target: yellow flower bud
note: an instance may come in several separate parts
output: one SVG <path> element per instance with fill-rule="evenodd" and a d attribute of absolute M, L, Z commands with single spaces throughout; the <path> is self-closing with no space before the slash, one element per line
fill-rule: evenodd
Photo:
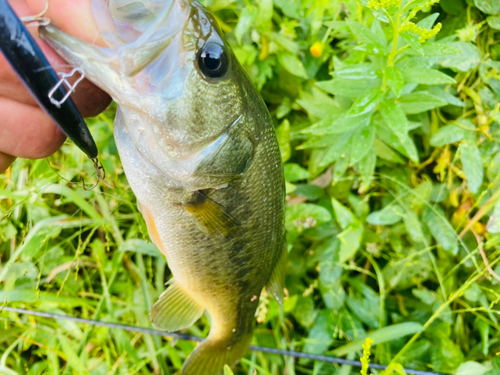
<path fill-rule="evenodd" d="M 317 58 L 321 57 L 324 51 L 324 45 L 322 42 L 318 41 L 317 41 L 310 47 L 310 51 L 313 56 Z"/>

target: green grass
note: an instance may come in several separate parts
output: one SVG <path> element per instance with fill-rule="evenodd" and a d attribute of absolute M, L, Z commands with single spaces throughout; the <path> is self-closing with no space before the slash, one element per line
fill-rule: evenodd
<path fill-rule="evenodd" d="M 253 344 L 356 359 L 361 358 L 366 337 L 372 337 L 371 362 L 400 364 L 410 368 L 465 375 L 500 375 L 499 312 L 500 284 L 486 268 L 480 252 L 484 251 L 494 272 L 500 273 L 500 136 L 500 7 L 497 0 L 448 0 L 422 7 L 426 1 L 394 1 L 395 7 L 381 8 L 378 1 L 301 0 L 204 1 L 215 11 L 236 54 L 260 90 L 275 121 L 287 178 L 287 222 L 289 257 L 284 321 L 280 323 L 278 306 L 267 294 L 262 295 Z M 0 304 L 150 328 L 148 312 L 171 275 L 165 261 L 148 237 L 147 230 L 125 177 L 112 135 L 113 108 L 89 121 L 105 170 L 116 181 L 116 190 L 101 185 L 89 192 L 82 189 L 82 177 L 88 185 L 96 181 L 92 164 L 70 142 L 49 159 L 35 161 L 17 160 L 8 172 L 0 176 Z M 0 374 L 175 374 L 196 343 L 27 316 L 3 311 L 0 315 Z M 235 374 L 340 375 L 358 374 L 360 369 L 252 352 L 235 368 Z M 208 317 L 203 317 L 188 333 L 205 337 L 209 330 Z M 414 8 L 415 18 L 407 19 Z"/>

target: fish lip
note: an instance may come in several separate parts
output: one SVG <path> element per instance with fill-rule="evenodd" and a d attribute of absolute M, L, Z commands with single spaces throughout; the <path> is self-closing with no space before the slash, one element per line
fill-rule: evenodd
<path fill-rule="evenodd" d="M 171 43 L 182 31 L 189 19 L 189 0 L 165 0 L 162 5 L 152 19 L 141 25 L 144 20 L 139 19 L 128 22 L 122 22 L 126 14 L 118 12 L 120 8 L 108 3 L 107 12 L 104 16 L 102 8 L 96 7 L 93 11 L 93 16 L 99 30 L 103 32 L 100 37 L 108 44 L 110 50 L 120 63 L 120 73 L 127 79 L 135 76 L 148 67 L 164 53 Z"/>

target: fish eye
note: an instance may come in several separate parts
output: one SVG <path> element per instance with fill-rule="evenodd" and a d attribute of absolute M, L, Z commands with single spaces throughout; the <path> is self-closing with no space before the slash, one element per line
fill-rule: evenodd
<path fill-rule="evenodd" d="M 204 76 L 211 79 L 221 78 L 227 73 L 228 69 L 228 55 L 226 51 L 223 46 L 217 43 L 207 43 L 200 51 L 198 55 L 198 66 Z"/>

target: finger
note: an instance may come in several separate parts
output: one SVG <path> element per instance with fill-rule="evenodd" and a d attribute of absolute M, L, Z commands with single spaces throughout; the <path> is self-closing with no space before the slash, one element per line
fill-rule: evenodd
<path fill-rule="evenodd" d="M 16 158 L 13 156 L 5 154 L 0 152 L 0 174 L 6 171 Z"/>
<path fill-rule="evenodd" d="M 37 105 L 35 101 L 20 82 L 17 76 L 1 52 L 0 55 L 0 96 L 9 97 L 15 100 L 26 104 Z M 19 17 L 23 17 L 31 15 L 31 11 L 25 0 L 9 0 L 10 5 Z"/>
<path fill-rule="evenodd" d="M 47 157 L 57 151 L 64 141 L 65 137 L 61 130 L 56 126 L 48 115 L 40 109 L 36 107 L 20 103 L 7 98 L 0 98 L 0 112 L 2 115 L 0 119 L 0 152 L 6 154 L 31 159 Z"/>

